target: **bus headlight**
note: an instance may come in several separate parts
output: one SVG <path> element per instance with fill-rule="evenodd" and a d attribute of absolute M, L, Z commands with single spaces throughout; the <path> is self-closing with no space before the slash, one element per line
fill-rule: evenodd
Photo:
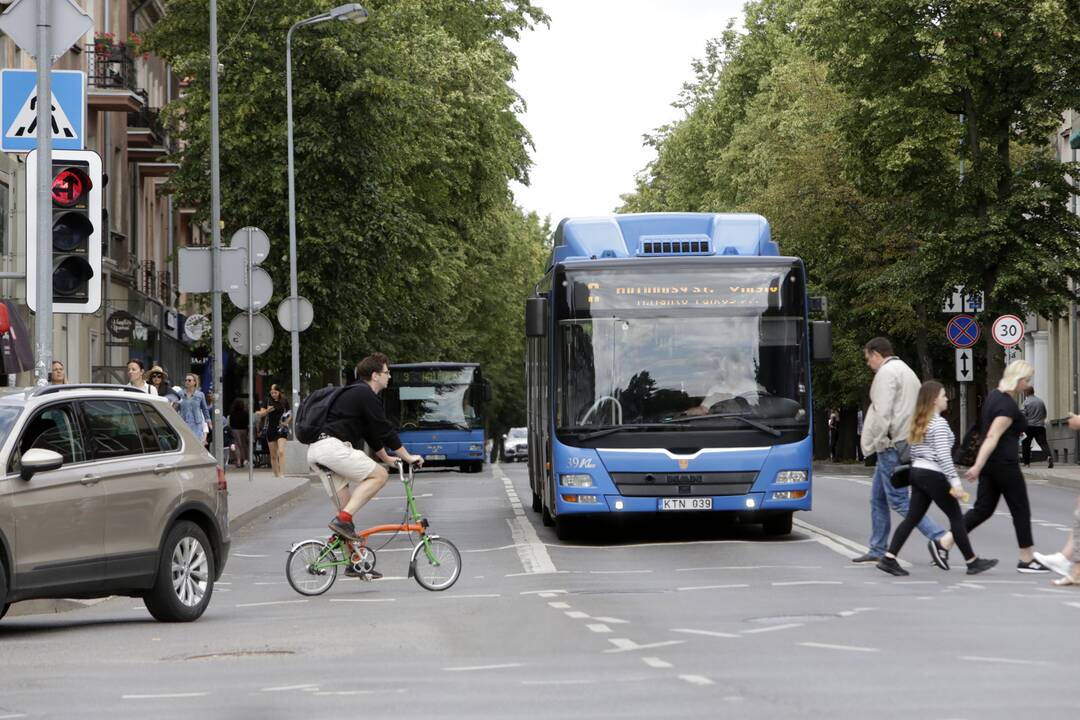
<path fill-rule="evenodd" d="M 591 476 L 587 474 L 560 474 L 560 485 L 567 487 L 576 487 L 580 488 L 593 487 L 593 480 Z"/>
<path fill-rule="evenodd" d="M 469 447 L 469 451 L 474 451 L 472 452 L 480 451 L 482 450 L 482 446 L 478 444 L 471 444 Z"/>
<path fill-rule="evenodd" d="M 775 481 L 776 484 L 781 484 L 802 483 L 807 481 L 807 472 L 804 470 L 788 470 L 786 471 L 782 471 L 777 474 Z"/>

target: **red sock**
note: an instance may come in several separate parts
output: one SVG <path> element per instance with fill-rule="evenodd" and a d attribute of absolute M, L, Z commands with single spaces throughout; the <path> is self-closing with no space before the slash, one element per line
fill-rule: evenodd
<path fill-rule="evenodd" d="M 338 513 L 337 518 L 345 523 L 352 523 L 353 515 L 343 510 Z"/>

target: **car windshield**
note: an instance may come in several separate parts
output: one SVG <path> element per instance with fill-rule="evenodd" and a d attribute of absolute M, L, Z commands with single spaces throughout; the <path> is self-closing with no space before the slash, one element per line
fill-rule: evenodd
<path fill-rule="evenodd" d="M 511 428 L 507 436 L 512 439 L 525 439 L 527 436 L 527 432 L 526 428 Z"/>
<path fill-rule="evenodd" d="M 670 423 L 700 427 L 746 428 L 738 416 L 762 419 L 770 426 L 807 423 L 804 347 L 805 325 L 801 267 L 793 263 L 766 267 L 747 265 L 656 271 L 567 271 L 566 293 L 559 323 L 559 375 L 557 419 L 559 428 L 587 432 L 602 428 L 637 426 L 645 432 Z"/>
<path fill-rule="evenodd" d="M 23 406 L 21 403 L 17 404 L 6 402 L 0 405 L 0 445 L 3 444 L 10 432 L 15 422 L 23 410 Z"/>

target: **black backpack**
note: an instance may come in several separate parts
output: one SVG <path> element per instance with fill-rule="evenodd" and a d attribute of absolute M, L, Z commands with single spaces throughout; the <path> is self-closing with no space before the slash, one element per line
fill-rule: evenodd
<path fill-rule="evenodd" d="M 327 386 L 311 392 L 302 402 L 297 411 L 294 425 L 295 431 L 295 439 L 305 444 L 310 444 L 316 442 L 323 431 L 331 408 L 337 399 L 350 386 Z"/>

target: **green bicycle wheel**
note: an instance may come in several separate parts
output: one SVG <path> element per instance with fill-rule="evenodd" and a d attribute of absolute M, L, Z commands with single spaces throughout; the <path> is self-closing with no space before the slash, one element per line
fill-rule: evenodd
<path fill-rule="evenodd" d="M 448 540 L 437 537 L 427 539 L 431 554 L 430 558 L 422 543 L 416 547 L 412 561 L 412 573 L 419 586 L 431 591 L 441 591 L 449 588 L 456 582 L 460 575 L 461 569 L 461 557 L 457 548 Z"/>
<path fill-rule="evenodd" d="M 290 551 L 286 563 L 286 576 L 291 587 L 300 594 L 308 596 L 320 595 L 328 590 L 335 582 L 338 572 L 337 562 L 341 562 L 336 554 L 325 542 L 318 540 L 309 540 L 298 544 Z"/>

